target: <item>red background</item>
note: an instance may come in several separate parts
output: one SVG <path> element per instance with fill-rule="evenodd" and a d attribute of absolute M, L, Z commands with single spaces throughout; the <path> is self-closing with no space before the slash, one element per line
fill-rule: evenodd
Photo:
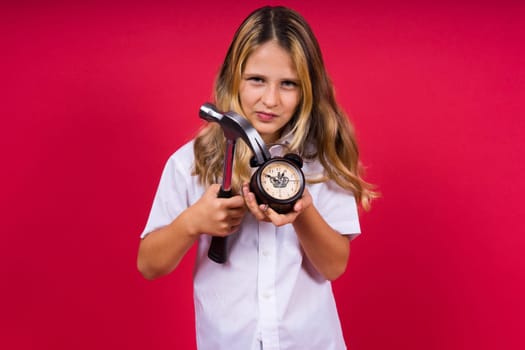
<path fill-rule="evenodd" d="M 0 8 L 1 117 L 0 138 L 1 165 L 0 347 L 4 349 L 191 349 L 195 347 L 191 285 L 193 250 L 174 274 L 151 283 L 142 279 L 135 267 L 138 236 L 144 226 L 164 162 L 175 149 L 191 138 L 200 123 L 197 113 L 201 104 L 210 99 L 212 82 L 239 21 L 262 2 L 223 1 L 211 2 L 86 2 L 86 4 L 19 2 Z M 378 185 L 383 196 L 362 219 L 363 234 L 353 243 L 349 269 L 334 285 L 344 331 L 351 349 L 525 349 L 525 245 L 522 202 L 524 191 L 524 96 L 525 89 L 523 5 L 518 1 L 462 2 L 445 1 L 429 5 L 416 2 L 324 0 L 321 5 L 300 1 L 284 2 L 303 13 L 316 32 L 340 100 L 354 122 L 369 180 Z"/>

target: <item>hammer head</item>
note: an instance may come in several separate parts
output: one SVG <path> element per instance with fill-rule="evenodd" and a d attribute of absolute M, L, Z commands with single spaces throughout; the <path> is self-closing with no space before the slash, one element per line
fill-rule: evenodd
<path fill-rule="evenodd" d="M 255 128 L 251 125 L 249 121 L 238 114 L 232 111 L 224 113 L 219 112 L 212 103 L 206 103 L 200 107 L 199 116 L 203 119 L 212 122 L 217 122 L 221 127 L 226 138 L 233 141 L 239 138 L 243 139 L 246 144 L 250 147 L 254 155 L 254 162 L 250 165 L 255 166 L 262 165 L 265 161 L 269 160 L 271 156 L 262 138 Z"/>

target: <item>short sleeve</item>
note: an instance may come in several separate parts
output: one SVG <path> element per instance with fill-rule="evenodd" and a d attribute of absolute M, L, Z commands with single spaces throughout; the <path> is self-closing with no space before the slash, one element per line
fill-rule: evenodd
<path fill-rule="evenodd" d="M 163 170 L 146 225 L 140 237 L 143 238 L 153 231 L 169 224 L 184 210 L 189 206 L 189 193 L 191 185 L 191 169 L 193 162 L 192 152 L 189 152 L 188 145 L 186 145 L 171 156 L 168 160 Z"/>
<path fill-rule="evenodd" d="M 329 225 L 335 230 L 345 235 L 350 235 L 351 240 L 361 233 L 356 200 L 352 192 L 339 187 L 334 181 L 330 180 L 322 183 L 311 185 L 310 189 L 317 209 Z"/>

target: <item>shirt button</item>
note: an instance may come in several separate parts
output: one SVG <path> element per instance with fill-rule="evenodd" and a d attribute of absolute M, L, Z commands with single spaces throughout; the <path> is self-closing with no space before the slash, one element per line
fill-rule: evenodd
<path fill-rule="evenodd" d="M 263 298 L 265 299 L 269 299 L 271 296 L 272 295 L 268 292 L 266 292 L 263 294 Z"/>
<path fill-rule="evenodd" d="M 265 250 L 263 250 L 263 256 L 268 257 L 270 255 L 269 251 Z"/>

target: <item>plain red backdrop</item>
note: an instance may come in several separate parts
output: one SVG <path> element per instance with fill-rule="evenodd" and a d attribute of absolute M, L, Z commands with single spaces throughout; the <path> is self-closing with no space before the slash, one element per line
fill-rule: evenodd
<path fill-rule="evenodd" d="M 0 246 L 0 348 L 5 349 L 191 349 L 195 348 L 191 283 L 194 249 L 172 275 L 153 282 L 143 280 L 135 268 L 138 236 L 144 226 L 164 162 L 175 149 L 191 138 L 199 126 L 198 107 L 210 99 L 212 82 L 236 27 L 262 1 L 181 2 L 89 2 L 73 5 L 68 2 L 21 2 L 0 8 L 1 81 L 0 132 L 2 242 Z M 304 14 L 316 32 L 340 101 L 355 125 L 369 181 L 376 183 L 384 196 L 361 218 L 363 234 L 354 241 L 348 271 L 333 284 L 349 349 L 523 349 L 525 345 L 525 276 L 523 208 L 525 54 L 524 6 L 517 1 L 420 3 L 388 1 L 375 2 L 326 0 L 321 3 L 282 1 Z"/>

